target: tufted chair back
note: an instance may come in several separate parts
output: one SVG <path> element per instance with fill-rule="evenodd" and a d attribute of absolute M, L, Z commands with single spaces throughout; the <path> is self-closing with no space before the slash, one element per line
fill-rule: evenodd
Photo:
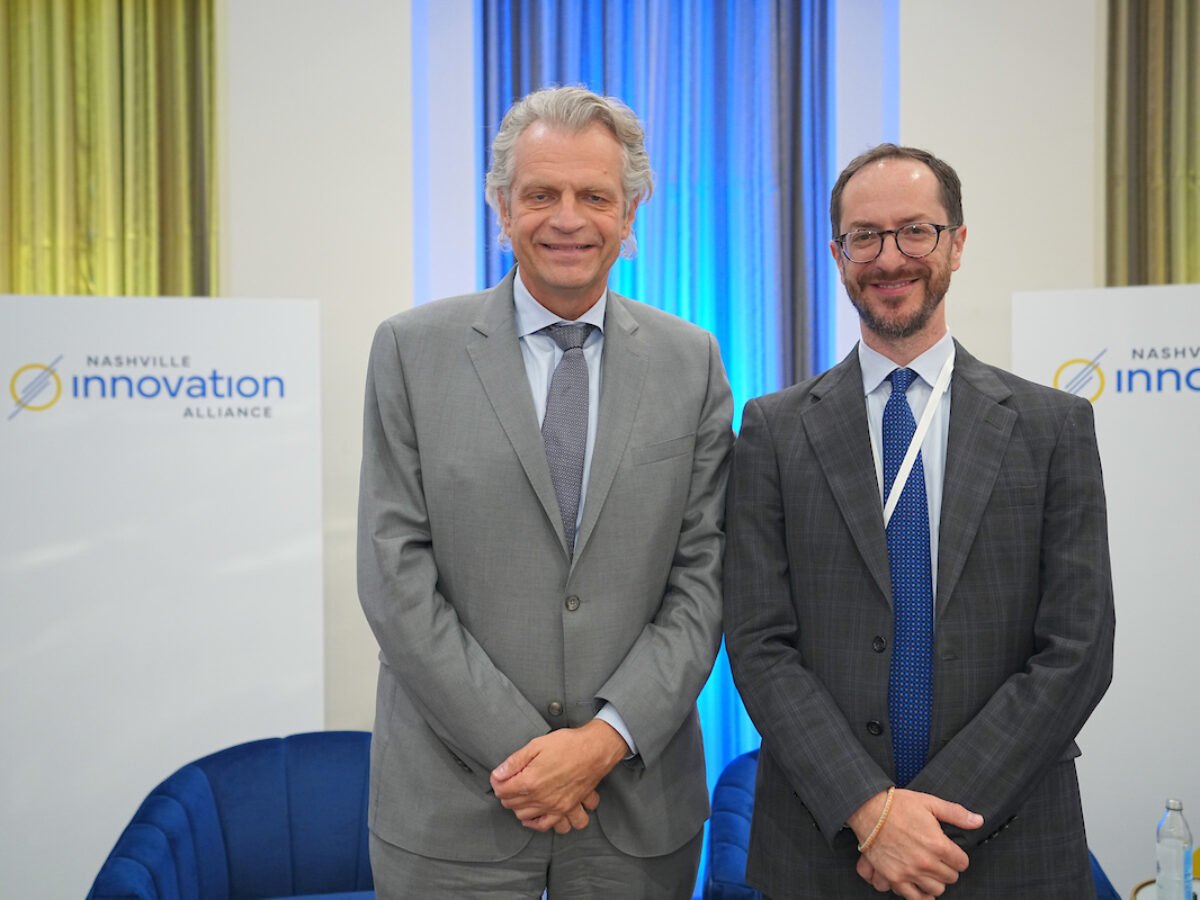
<path fill-rule="evenodd" d="M 249 742 L 225 749 L 186 765 L 162 782 L 144 801 L 104 862 L 87 900 L 264 900 L 268 898 L 316 897 L 367 900 L 374 897 L 366 828 L 370 733 L 358 731 L 308 733 Z"/>

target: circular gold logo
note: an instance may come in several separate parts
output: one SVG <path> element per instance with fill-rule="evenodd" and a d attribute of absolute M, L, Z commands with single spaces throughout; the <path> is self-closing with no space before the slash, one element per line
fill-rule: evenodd
<path fill-rule="evenodd" d="M 62 392 L 61 380 L 54 368 L 38 363 L 31 363 L 17 369 L 10 380 L 10 394 L 18 407 L 34 411 L 42 411 L 51 407 L 60 399 Z M 53 384 L 53 395 L 43 402 L 33 402 L 51 386 Z M 31 377 L 21 377 L 30 372 L 37 372 Z"/>
<path fill-rule="evenodd" d="M 1053 387 L 1081 396 L 1086 396 L 1093 404 L 1105 389 L 1105 377 L 1103 371 L 1094 360 L 1077 358 L 1068 360 L 1061 365 L 1054 374 Z M 1087 392 L 1091 389 L 1093 378 L 1097 383 L 1090 397 Z"/>

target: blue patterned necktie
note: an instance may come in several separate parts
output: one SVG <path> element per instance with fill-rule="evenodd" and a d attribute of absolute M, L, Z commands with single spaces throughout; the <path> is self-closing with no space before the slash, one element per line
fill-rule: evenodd
<path fill-rule="evenodd" d="M 933 610 L 929 519 L 922 456 L 918 454 L 886 530 L 893 598 L 894 632 L 889 681 L 889 710 L 898 787 L 906 786 L 924 766 L 928 752 L 932 695 Z M 905 393 L 917 374 L 906 368 L 891 372 L 892 392 L 884 408 L 882 432 L 884 496 L 888 495 L 915 430 L 915 421 Z"/>
<path fill-rule="evenodd" d="M 573 555 L 586 449 L 589 406 L 589 381 L 587 364 L 582 348 L 594 326 L 590 324 L 560 324 L 543 329 L 564 352 L 552 375 L 542 427 L 542 432 L 552 480 L 562 519 L 569 557 Z"/>

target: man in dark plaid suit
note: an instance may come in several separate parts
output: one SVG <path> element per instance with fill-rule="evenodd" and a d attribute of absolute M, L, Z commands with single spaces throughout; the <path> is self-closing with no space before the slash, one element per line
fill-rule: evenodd
<path fill-rule="evenodd" d="M 1114 621 L 1104 494 L 1091 407 L 1086 400 L 1031 383 L 975 359 L 947 333 L 944 298 L 966 242 L 959 181 L 951 167 L 924 151 L 884 144 L 853 160 L 838 180 L 831 199 L 832 250 L 848 293 L 860 314 L 862 341 L 840 364 L 823 374 L 747 405 L 735 452 L 728 496 L 725 577 L 725 636 L 739 689 L 762 738 L 747 879 L 771 898 L 869 898 L 888 891 L 906 898 L 1094 898 L 1075 765 L 1075 737 L 1111 682 Z M 897 367 L 911 371 L 907 397 L 916 421 L 929 417 L 913 440 L 929 518 L 927 550 L 890 553 L 883 515 L 882 415 Z M 923 612 L 931 632 L 924 673 L 892 660 L 898 632 L 893 569 L 922 566 L 931 585 Z M 889 709 L 905 681 L 931 683 L 915 775 L 899 778 L 893 738 L 903 727 Z"/>

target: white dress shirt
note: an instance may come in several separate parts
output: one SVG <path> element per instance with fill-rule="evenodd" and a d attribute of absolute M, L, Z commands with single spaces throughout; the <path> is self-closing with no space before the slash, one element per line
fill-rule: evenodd
<path fill-rule="evenodd" d="M 924 471 L 927 501 L 930 520 L 930 537 L 932 586 L 936 598 L 939 532 L 950 412 L 951 394 L 949 385 L 942 396 L 920 448 Z M 891 392 L 890 374 L 899 365 L 860 341 L 858 347 L 869 426 L 882 505 L 886 499 L 883 494 L 882 449 L 882 423 L 883 411 Z M 948 332 L 937 343 L 906 366 L 919 375 L 908 388 L 907 397 L 915 419 L 918 423 L 932 394 L 933 386 L 947 360 L 953 360 L 955 349 L 952 337 Z"/>
<path fill-rule="evenodd" d="M 517 332 L 539 427 L 544 419 L 547 397 L 553 373 L 564 352 L 553 338 L 540 332 L 543 328 L 562 322 L 573 324 L 589 323 L 595 326 L 582 347 L 588 369 L 589 387 L 588 424 L 581 494 L 576 523 L 577 528 L 582 519 L 598 422 L 604 336 L 603 328 L 608 296 L 607 288 L 595 304 L 576 320 L 566 320 L 541 305 L 529 292 L 523 283 L 519 269 L 513 282 Z M 611 725 L 624 739 L 632 755 L 636 755 L 637 749 L 630 731 L 613 705 L 605 701 L 596 716 Z"/>

